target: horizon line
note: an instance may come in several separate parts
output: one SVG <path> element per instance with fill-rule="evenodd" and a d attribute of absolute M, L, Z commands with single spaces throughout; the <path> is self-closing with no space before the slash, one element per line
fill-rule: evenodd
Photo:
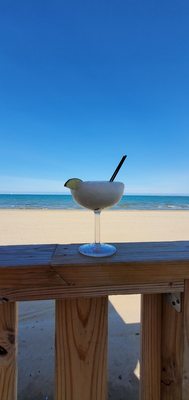
<path fill-rule="evenodd" d="M 52 192 L 0 192 L 0 195 L 54 195 L 67 196 L 71 196 L 71 194 L 70 193 Z M 189 197 L 189 193 L 148 193 L 150 192 L 142 193 L 137 193 L 131 192 L 129 193 L 125 193 L 122 195 L 129 196 L 178 196 L 185 197 L 183 196 Z"/>

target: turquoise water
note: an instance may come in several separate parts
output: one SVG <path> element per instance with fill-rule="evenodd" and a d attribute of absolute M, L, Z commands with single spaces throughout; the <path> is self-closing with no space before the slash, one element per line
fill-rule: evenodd
<path fill-rule="evenodd" d="M 82 209 L 79 205 L 74 202 L 71 195 L 28 195 L 2 194 L 0 197 L 0 208 L 17 209 Z M 154 196 L 132 195 L 124 195 L 119 203 L 111 208 L 113 210 L 189 210 L 189 196 Z"/>

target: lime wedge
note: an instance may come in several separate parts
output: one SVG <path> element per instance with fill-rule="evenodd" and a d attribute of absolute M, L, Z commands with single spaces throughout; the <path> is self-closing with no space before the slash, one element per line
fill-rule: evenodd
<path fill-rule="evenodd" d="M 81 183 L 82 182 L 84 182 L 80 179 L 76 178 L 71 178 L 73 179 L 70 179 L 67 181 L 66 182 L 64 185 L 64 186 L 69 188 L 70 189 L 77 190 L 79 187 Z"/>

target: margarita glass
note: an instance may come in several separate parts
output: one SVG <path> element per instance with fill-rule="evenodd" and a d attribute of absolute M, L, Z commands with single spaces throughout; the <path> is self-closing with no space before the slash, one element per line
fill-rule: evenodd
<path fill-rule="evenodd" d="M 114 205 L 119 202 L 123 194 L 124 189 L 124 185 L 122 182 L 100 181 L 81 181 L 79 179 L 75 188 L 70 188 L 73 197 L 77 203 L 84 207 L 94 211 L 95 217 L 95 239 L 94 243 L 81 245 L 79 248 L 79 252 L 84 255 L 88 256 L 97 257 L 104 257 L 113 255 L 116 251 L 116 247 L 112 245 L 103 243 L 100 242 L 100 214 L 103 209 Z"/>

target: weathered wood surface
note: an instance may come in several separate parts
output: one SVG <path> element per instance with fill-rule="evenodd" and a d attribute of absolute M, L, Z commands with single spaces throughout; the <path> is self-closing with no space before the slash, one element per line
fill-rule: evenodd
<path fill-rule="evenodd" d="M 189 322 L 189 247 L 189 241 L 181 242 L 135 243 L 116 243 L 117 252 L 113 257 L 95 259 L 83 256 L 78 253 L 78 245 L 52 245 L 0 246 L 0 304 L 0 343 L 0 399 L 16 400 L 16 345 L 12 342 L 15 336 L 17 323 L 15 304 L 8 304 L 9 301 L 47 299 L 53 298 L 57 299 L 56 314 L 56 361 L 57 381 L 56 400 L 77 400 L 81 398 L 85 400 L 93 399 L 106 400 L 106 361 L 107 329 L 107 297 L 98 297 L 112 294 L 145 293 L 143 297 L 142 314 L 142 321 L 141 400 L 188 400 L 189 394 Z M 185 281 L 184 306 L 182 313 L 178 314 L 162 300 L 162 295 L 157 293 L 176 292 L 183 292 Z M 71 300 L 67 297 L 78 297 Z"/>
<path fill-rule="evenodd" d="M 156 264 L 169 262 L 178 263 L 184 264 L 189 262 L 189 241 L 174 241 L 170 242 L 161 242 L 115 243 L 117 251 L 113 256 L 101 258 L 86 257 L 77 252 L 80 244 L 58 245 L 54 244 L 50 245 L 22 245 L 0 246 L 0 267 L 13 267 L 22 266 L 26 267 L 44 265 L 49 266 L 49 264 L 58 266 L 62 265 L 72 267 L 70 266 L 93 265 L 104 266 L 132 264 L 138 263 L 142 266 L 149 263 Z"/>
<path fill-rule="evenodd" d="M 161 326 L 162 324 L 161 333 L 161 400 L 182 400 L 182 381 L 183 359 L 183 303 L 181 306 L 181 312 L 177 312 L 167 301 L 166 297 L 162 295 L 162 309 Z"/>
<path fill-rule="evenodd" d="M 183 308 L 183 300 L 181 307 L 182 311 L 178 312 L 168 303 L 166 297 L 160 294 L 143 295 L 141 303 L 141 389 L 141 400 L 188 400 L 189 389 L 188 385 L 189 379 L 189 347 L 187 335 L 189 336 L 188 329 L 188 321 L 189 315 L 186 315 L 188 312 L 189 293 L 185 295 L 185 304 Z M 183 321 L 185 313 L 185 328 L 183 331 Z M 185 336 L 185 350 L 183 347 L 184 338 Z M 183 366 L 183 356 L 184 358 L 184 369 Z"/>
<path fill-rule="evenodd" d="M 161 386 L 161 318 L 161 314 L 162 300 L 160 294 L 156 294 L 154 295 L 143 295 L 141 299 L 141 359 L 140 394 L 140 400 L 161 400 L 160 394 Z"/>
<path fill-rule="evenodd" d="M 54 253 L 57 247 L 57 244 L 44 244 L 40 245 L 36 244 L 37 245 L 14 245 L 0 246 L 0 267 L 16 267 L 20 266 L 27 267 L 44 265 L 49 266 L 51 262 Z"/>
<path fill-rule="evenodd" d="M 120 295 L 133 294 L 161 293 L 182 292 L 184 291 L 184 281 L 179 282 L 160 282 L 149 284 L 140 283 L 138 284 L 131 284 L 129 285 L 125 284 L 117 286 L 116 285 L 108 286 L 91 286 L 87 287 L 65 286 L 52 286 L 36 287 L 36 283 L 34 288 L 32 287 L 23 287 L 19 289 L 0 289 L 0 302 L 4 303 L 10 301 L 20 301 L 58 299 L 65 298 L 90 297 L 92 296 L 97 297 L 113 295 L 120 294 Z"/>
<path fill-rule="evenodd" d="M 16 362 L 17 350 L 17 307 L 16 303 L 12 303 L 8 304 L 0 304 L 0 400 L 17 400 L 17 366 Z"/>
<path fill-rule="evenodd" d="M 170 242 L 151 242 L 119 243 L 115 243 L 117 251 L 113 256 L 105 258 L 99 258 L 98 265 L 121 265 L 127 263 L 129 266 L 129 263 L 138 263 L 138 262 L 142 265 L 149 262 L 160 263 L 166 261 L 168 262 L 189 261 L 189 241 L 174 241 Z M 57 245 L 54 255 L 53 260 L 53 265 L 59 265 L 63 263 L 65 265 L 74 265 L 79 266 L 83 264 L 83 259 L 86 259 L 85 265 L 96 265 L 96 259 L 92 257 L 88 257 L 80 255 L 78 256 L 78 248 L 80 244 L 74 244 L 70 245 Z M 68 258 L 68 262 L 67 263 L 66 258 Z"/>
<path fill-rule="evenodd" d="M 56 343 L 56 400 L 107 400 L 107 342 L 108 310 L 108 300 L 106 296 L 101 298 L 57 300 L 56 303 L 56 329 L 55 333 Z"/>
<path fill-rule="evenodd" d="M 183 341 L 184 339 L 183 348 L 183 363 L 182 390 L 182 400 L 188 400 L 189 398 L 189 280 L 186 280 L 185 283 L 184 297 L 183 306 Z"/>
<path fill-rule="evenodd" d="M 183 291 L 184 285 L 184 279 L 189 279 L 189 241 L 179 242 L 137 243 L 116 243 L 117 253 L 111 257 L 95 259 L 83 256 L 78 253 L 78 244 L 66 245 L 50 245 L 4 246 L 0 246 L 0 300 L 6 301 L 48 299 L 53 298 L 91 296 L 100 296 L 118 293 L 122 294 L 133 293 L 156 293 Z"/>

